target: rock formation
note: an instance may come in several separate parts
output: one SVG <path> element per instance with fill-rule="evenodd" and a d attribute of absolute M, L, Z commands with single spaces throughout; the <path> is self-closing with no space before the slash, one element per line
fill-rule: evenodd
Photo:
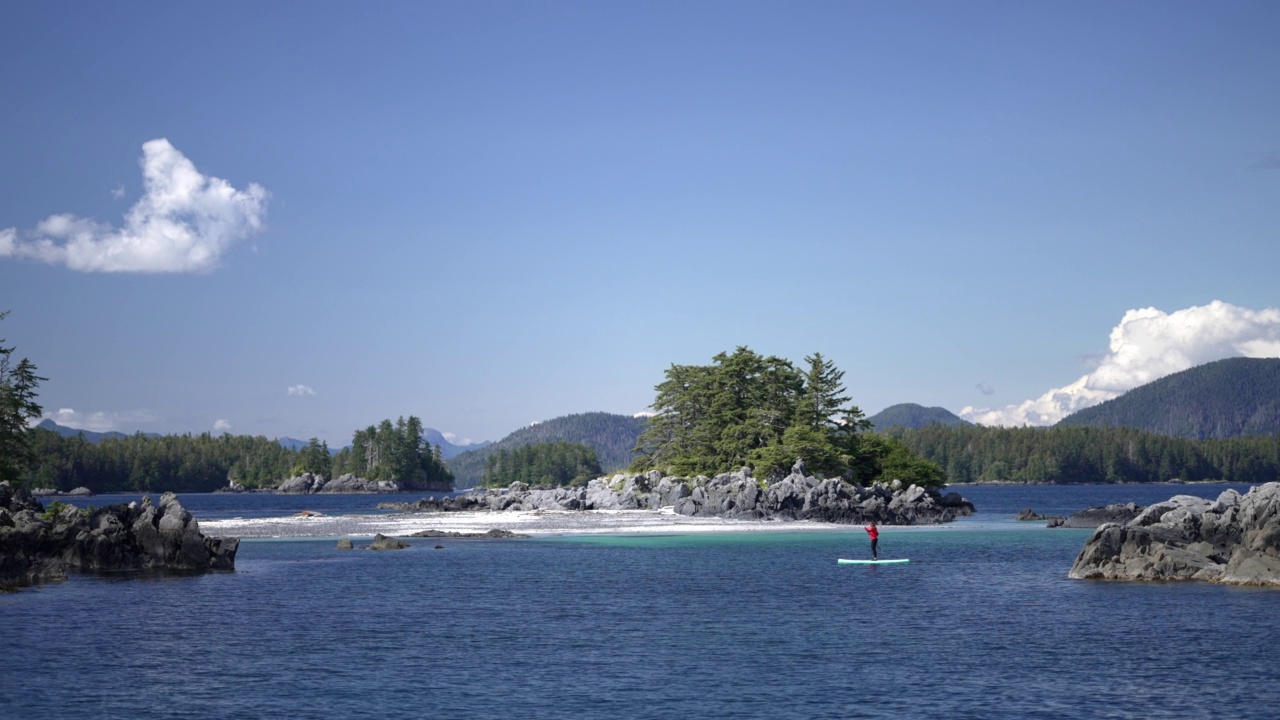
<path fill-rule="evenodd" d="M 324 493 L 341 494 L 370 493 L 392 493 L 401 491 L 400 485 L 393 481 L 382 481 L 363 479 L 347 473 L 332 479 L 309 473 L 283 480 L 276 488 L 277 492 L 292 494 Z"/>
<path fill-rule="evenodd" d="M 1048 516 L 1038 513 L 1031 508 L 1025 508 L 1015 515 L 1014 519 L 1021 522 L 1036 521 L 1047 521 L 1050 523 L 1049 527 L 1053 527 L 1060 526 L 1066 518 L 1059 516 Z"/>
<path fill-rule="evenodd" d="M 410 511 L 603 510 L 622 510 L 671 508 L 679 515 L 753 520 L 808 520 L 837 523 L 860 523 L 875 519 L 878 523 L 904 525 L 947 522 L 973 513 L 973 505 L 955 492 L 944 495 L 913 485 L 904 489 L 899 482 L 860 487 L 838 479 L 821 479 L 804 475 L 800 464 L 785 478 L 763 486 L 752 477 L 749 468 L 708 478 L 701 476 L 692 479 L 664 476 L 656 470 L 643 475 L 619 475 L 591 480 L 585 487 L 533 489 L 518 481 L 506 488 L 481 490 L 453 497 L 427 498 L 411 503 L 383 503 L 379 507 Z"/>
<path fill-rule="evenodd" d="M 1081 529 L 1089 529 L 1096 528 L 1106 523 L 1113 523 L 1124 524 L 1136 517 L 1143 511 L 1143 507 L 1130 502 L 1126 504 L 1115 504 L 1087 508 L 1064 519 L 1059 517 L 1049 518 L 1048 527 L 1057 527 Z"/>
<path fill-rule="evenodd" d="M 155 506 L 148 496 L 134 503 L 82 510 L 72 505 L 54 505 L 49 512 L 24 489 L 0 482 L 0 587 L 16 587 L 65 578 L 68 571 L 98 571 L 143 570 L 201 572 L 213 569 L 233 569 L 239 540 L 235 538 L 207 537 L 200 532 L 197 521 L 179 503 L 175 495 L 166 492 Z"/>
<path fill-rule="evenodd" d="M 1147 507 L 1131 520 L 1122 524 L 1108 523 L 1097 528 L 1073 564 L 1068 577 L 1079 579 L 1168 580 L 1205 580 L 1227 584 L 1280 586 L 1280 481 L 1251 488 L 1244 496 L 1233 490 L 1224 491 L 1215 501 L 1183 495 Z"/>
<path fill-rule="evenodd" d="M 372 543 L 368 546 L 370 550 L 396 550 L 409 548 L 410 544 L 393 537 L 389 537 L 380 533 L 375 535 Z"/>

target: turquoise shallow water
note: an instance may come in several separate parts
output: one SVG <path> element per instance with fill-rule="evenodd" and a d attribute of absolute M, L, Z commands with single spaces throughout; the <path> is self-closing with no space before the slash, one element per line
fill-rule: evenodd
<path fill-rule="evenodd" d="M 1150 718 L 1275 718 L 1280 707 L 1279 593 L 1194 583 L 1140 584 L 1070 581 L 1065 574 L 1089 533 L 1008 524 L 926 530 L 884 528 L 881 552 L 913 561 L 901 566 L 838 566 L 835 558 L 867 551 L 864 532 L 575 537 L 506 541 L 419 540 L 402 552 L 337 551 L 331 541 L 245 541 L 234 573 L 156 579 L 83 577 L 0 598 L 6 652 L 0 718 L 354 717 L 579 718 L 761 717 L 775 718 Z"/>

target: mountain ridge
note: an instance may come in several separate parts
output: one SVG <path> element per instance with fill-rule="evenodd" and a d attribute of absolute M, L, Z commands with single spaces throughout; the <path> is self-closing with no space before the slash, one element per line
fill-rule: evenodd
<path fill-rule="evenodd" d="M 1126 427 L 1167 436 L 1192 439 L 1225 439 L 1244 436 L 1280 434 L 1280 358 L 1229 358 L 1200 365 L 1153 381 L 1130 390 L 1116 398 L 1076 412 L 1059 421 L 1056 426 Z"/>

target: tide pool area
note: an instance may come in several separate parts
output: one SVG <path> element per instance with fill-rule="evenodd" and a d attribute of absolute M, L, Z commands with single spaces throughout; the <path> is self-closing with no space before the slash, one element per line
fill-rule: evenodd
<path fill-rule="evenodd" d="M 838 566 L 836 558 L 870 556 L 865 532 L 856 527 L 750 532 L 597 532 L 505 540 L 422 538 L 403 551 L 338 550 L 332 538 L 245 539 L 233 572 L 190 577 L 80 577 L 0 597 L 7 661 L 0 693 L 0 718 L 354 717 L 579 718 L 765 717 L 772 718 L 1122 718 L 1183 717 L 1273 718 L 1279 706 L 1280 593 L 1196 583 L 1143 584 L 1068 580 L 1065 574 L 1091 531 L 1045 529 L 1042 523 L 1013 523 L 1002 510 L 986 518 L 939 528 L 882 527 L 881 557 L 910 557 L 909 565 Z M 1190 489 L 1164 487 L 1163 498 Z"/>

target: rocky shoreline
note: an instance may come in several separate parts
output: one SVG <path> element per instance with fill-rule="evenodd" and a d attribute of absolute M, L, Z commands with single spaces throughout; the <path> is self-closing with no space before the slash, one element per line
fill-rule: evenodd
<path fill-rule="evenodd" d="M 49 511 L 24 488 L 13 488 L 6 482 L 0 482 L 0 591 L 66 578 L 68 571 L 89 572 L 134 571 L 193 572 L 233 569 L 239 542 L 238 538 L 209 537 L 201 533 L 196 519 L 180 505 L 175 495 L 166 492 L 154 506 L 148 495 L 139 502 L 83 510 L 72 505 L 52 504 Z"/>
<path fill-rule="evenodd" d="M 1135 517 L 1123 522 L 1107 522 L 1098 527 L 1074 562 L 1068 575 L 1074 579 L 1142 580 L 1202 580 L 1226 584 L 1280 587 L 1280 481 L 1251 488 L 1244 496 L 1233 490 L 1224 491 L 1215 501 L 1182 494 L 1139 510 Z"/>
<path fill-rule="evenodd" d="M 533 489 L 520 482 L 506 488 L 487 489 L 447 498 L 425 498 L 411 503 L 382 503 L 377 507 L 408 512 L 491 512 L 549 510 L 658 510 L 669 507 L 682 516 L 750 520 L 803 520 L 834 523 L 857 524 L 874 520 L 879 524 L 900 525 L 944 523 L 973 513 L 973 504 L 954 492 L 945 494 L 913 485 L 904 488 L 900 482 L 862 487 L 837 479 L 823 479 L 804 475 L 804 465 L 798 462 L 786 478 L 761 486 L 747 468 L 709 478 L 702 476 L 690 479 L 662 475 L 658 470 L 641 475 L 618 475 L 593 479 L 584 487 Z"/>

